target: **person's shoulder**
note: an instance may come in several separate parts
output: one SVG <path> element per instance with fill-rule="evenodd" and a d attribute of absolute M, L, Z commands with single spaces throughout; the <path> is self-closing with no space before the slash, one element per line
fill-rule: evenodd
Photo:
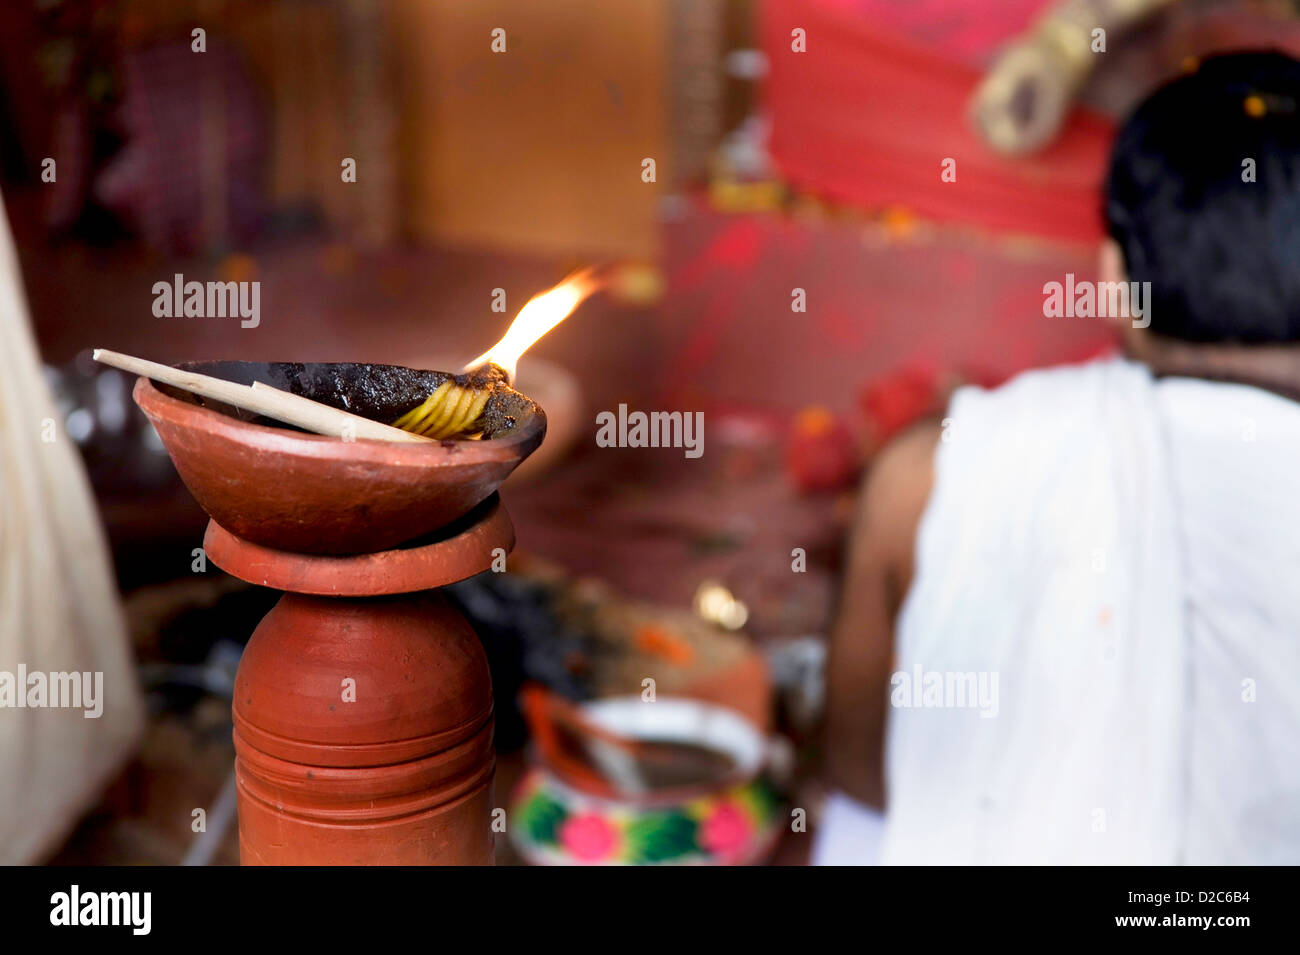
<path fill-rule="evenodd" d="M 959 398 L 972 395 L 1003 403 L 1022 402 L 1038 405 L 1062 401 L 1075 403 L 1081 393 L 1112 390 L 1117 387 L 1149 386 L 1153 380 L 1152 372 L 1144 363 L 1119 355 L 1110 355 L 1084 361 L 1029 369 L 1016 374 L 998 387 L 988 389 L 969 387 L 959 389 L 954 397 Z"/>
<path fill-rule="evenodd" d="M 949 403 L 946 422 L 967 453 L 981 456 L 990 452 L 1053 447 L 1062 436 L 1102 423 L 1116 407 L 1134 408 L 1149 405 L 1154 398 L 1155 382 L 1148 366 L 1118 356 L 1023 371 L 995 388 L 968 386 L 957 389 Z"/>
<path fill-rule="evenodd" d="M 939 418 L 926 418 L 914 424 L 883 447 L 872 461 L 868 477 L 868 491 L 873 486 L 889 490 L 909 485 L 932 473 L 934 453 L 942 435 L 943 426 Z"/>
<path fill-rule="evenodd" d="M 917 533 L 933 487 L 935 454 L 944 429 L 939 419 L 931 418 L 919 422 L 895 438 L 878 453 L 872 463 L 864 486 L 860 521 L 904 590 L 910 581 Z"/>

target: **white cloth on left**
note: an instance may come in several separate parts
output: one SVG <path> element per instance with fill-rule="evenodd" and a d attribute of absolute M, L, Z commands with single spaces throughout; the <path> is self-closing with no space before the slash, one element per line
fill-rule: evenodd
<path fill-rule="evenodd" d="M 0 864 L 31 864 L 51 854 L 127 759 L 143 727 L 144 711 L 105 537 L 78 451 L 63 425 L 41 371 L 7 219 L 0 202 L 0 673 L 10 689 L 0 710 Z M 100 674 L 99 716 L 88 719 L 82 707 L 16 706 L 18 696 L 37 704 L 54 693 L 35 695 L 17 680 L 56 672 L 62 682 L 75 674 Z"/>

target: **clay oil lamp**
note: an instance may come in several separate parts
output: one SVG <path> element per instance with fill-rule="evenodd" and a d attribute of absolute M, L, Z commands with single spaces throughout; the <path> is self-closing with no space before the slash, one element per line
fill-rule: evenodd
<path fill-rule="evenodd" d="M 160 436 L 187 487 L 211 518 L 203 542 L 207 557 L 224 571 L 251 583 L 286 591 L 253 633 L 237 670 L 233 706 L 241 863 L 246 864 L 492 864 L 493 697 L 486 656 L 473 630 L 437 589 L 497 566 L 514 544 L 514 529 L 495 490 L 545 438 L 546 415 L 535 402 L 510 387 L 516 359 L 529 344 L 573 310 L 596 285 L 572 279 L 529 302 L 499 345 L 458 374 L 384 365 L 348 363 L 193 362 L 140 377 L 133 396 Z M 465 433 L 436 439 L 389 428 L 440 390 L 482 408 Z M 309 433 L 280 424 L 286 419 L 325 433 Z M 109 353 L 102 360 L 149 365 Z M 269 409 L 275 420 L 249 408 Z"/>

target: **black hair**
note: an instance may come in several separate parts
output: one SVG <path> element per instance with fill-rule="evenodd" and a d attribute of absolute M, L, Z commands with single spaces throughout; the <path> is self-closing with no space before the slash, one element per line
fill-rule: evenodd
<path fill-rule="evenodd" d="M 1109 233 L 1121 247 L 1130 282 L 1151 282 L 1148 304 L 1152 333 L 1193 342 L 1237 342 L 1255 344 L 1300 341 L 1300 62 L 1279 52 L 1221 54 L 1203 61 L 1195 71 L 1166 84 L 1144 101 L 1120 129 L 1113 150 L 1106 189 L 1105 214 Z"/>

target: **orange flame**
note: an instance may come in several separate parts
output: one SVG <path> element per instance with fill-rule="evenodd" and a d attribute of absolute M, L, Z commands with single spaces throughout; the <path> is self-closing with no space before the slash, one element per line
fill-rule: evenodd
<path fill-rule="evenodd" d="M 505 370 L 510 381 L 514 381 L 518 360 L 521 355 L 538 340 L 567 317 L 587 298 L 602 287 L 603 282 L 596 277 L 592 267 L 574 273 L 554 287 L 531 298 L 521 309 L 502 339 L 486 352 L 465 366 L 461 372 L 467 372 L 490 362 Z"/>

